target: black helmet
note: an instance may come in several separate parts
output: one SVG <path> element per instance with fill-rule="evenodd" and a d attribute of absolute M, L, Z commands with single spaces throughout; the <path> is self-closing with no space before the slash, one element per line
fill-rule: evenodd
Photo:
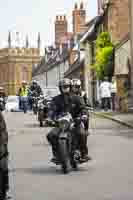
<path fill-rule="evenodd" d="M 32 83 L 33 84 L 37 84 L 37 81 L 36 80 L 32 80 L 31 84 Z"/>
<path fill-rule="evenodd" d="M 65 79 L 61 79 L 58 84 L 59 87 L 67 86 L 71 86 L 71 80 L 67 78 L 63 78 Z"/>
<path fill-rule="evenodd" d="M 67 78 L 63 78 L 65 79 L 61 79 L 58 84 L 60 92 L 63 93 L 69 93 L 70 91 L 70 89 L 69 89 L 71 86 L 71 80 Z"/>

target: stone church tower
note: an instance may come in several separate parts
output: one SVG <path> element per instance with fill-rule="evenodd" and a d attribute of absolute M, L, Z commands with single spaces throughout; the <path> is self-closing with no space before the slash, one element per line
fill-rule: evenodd
<path fill-rule="evenodd" d="M 7 95 L 16 95 L 21 84 L 22 80 L 27 80 L 25 81 L 30 82 L 32 78 L 32 69 L 34 64 L 38 64 L 39 63 L 41 59 L 40 52 L 40 42 L 40 35 L 39 33 L 37 42 L 38 40 L 37 48 L 29 48 L 29 44 L 28 37 L 26 37 L 26 42 L 25 47 L 21 47 L 17 46 L 18 47 L 12 47 L 11 33 L 9 31 L 8 40 L 8 46 L 9 47 L 0 49 L 0 86 L 3 86 Z"/>
<path fill-rule="evenodd" d="M 80 4 L 80 5 L 79 9 L 77 3 L 75 3 L 75 5 L 74 9 L 72 13 L 73 19 L 73 31 L 74 35 L 77 35 L 85 32 L 86 30 L 85 24 L 86 22 L 86 10 L 84 9 L 84 5 L 82 1 Z"/>

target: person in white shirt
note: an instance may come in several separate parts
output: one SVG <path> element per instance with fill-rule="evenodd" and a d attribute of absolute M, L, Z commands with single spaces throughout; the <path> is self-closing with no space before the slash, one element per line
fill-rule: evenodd
<path fill-rule="evenodd" d="M 100 90 L 101 104 L 102 109 L 107 111 L 109 109 L 110 111 L 111 107 L 111 84 L 108 80 L 108 77 L 104 77 L 104 79 L 102 83 L 100 85 Z"/>
<path fill-rule="evenodd" d="M 115 107 L 116 103 L 116 99 L 117 87 L 115 77 L 112 77 L 111 90 L 112 104 L 112 110 L 115 111 L 116 107 L 115 109 L 116 105 Z"/>

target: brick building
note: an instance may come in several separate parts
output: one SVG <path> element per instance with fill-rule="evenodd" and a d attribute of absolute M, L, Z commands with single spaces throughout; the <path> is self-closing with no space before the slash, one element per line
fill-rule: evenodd
<path fill-rule="evenodd" d="M 59 47 L 60 43 L 60 38 L 64 37 L 64 36 L 68 31 L 68 23 L 65 15 L 63 16 L 56 16 L 55 25 L 55 43 L 56 47 Z"/>
<path fill-rule="evenodd" d="M 27 44 L 27 48 L 23 47 L 24 48 L 15 47 L 11 47 L 11 43 L 9 41 L 9 45 L 8 48 L 6 48 L 0 49 L 0 86 L 3 86 L 7 95 L 15 95 L 17 92 L 21 84 L 22 80 L 27 80 L 25 81 L 30 82 L 32 78 L 32 69 L 34 64 L 38 64 L 41 58 L 40 55 L 40 49 L 38 48 L 28 48 L 28 41 Z"/>
<path fill-rule="evenodd" d="M 105 11 L 104 18 L 103 29 L 108 31 L 110 33 L 112 41 L 114 42 L 114 44 L 121 42 L 125 36 L 129 33 L 129 0 L 98 0 L 98 12 L 101 13 L 103 9 Z"/>
<path fill-rule="evenodd" d="M 99 14 L 103 12 L 104 14 L 103 22 L 100 31 L 108 31 L 110 34 L 112 41 L 115 45 L 115 65 L 114 74 L 116 78 L 117 82 L 117 95 L 118 99 L 119 109 L 124 112 L 127 111 L 130 106 L 130 97 L 125 95 L 125 83 L 130 81 L 129 80 L 129 76 L 132 81 L 133 77 L 131 74 L 132 70 L 130 66 L 131 59 L 130 46 L 130 39 L 129 35 L 130 29 L 130 17 L 129 12 L 130 14 L 129 5 L 129 0 L 98 0 L 98 10 Z M 128 86 L 128 93 L 130 89 L 130 86 Z M 128 101 L 128 106 L 127 104 Z"/>
<path fill-rule="evenodd" d="M 84 5 L 81 1 L 79 9 L 77 3 L 76 3 L 73 12 L 72 10 L 73 22 L 73 31 L 74 35 L 77 35 L 85 32 L 86 28 L 85 24 L 86 22 L 86 10 L 84 9 Z"/>

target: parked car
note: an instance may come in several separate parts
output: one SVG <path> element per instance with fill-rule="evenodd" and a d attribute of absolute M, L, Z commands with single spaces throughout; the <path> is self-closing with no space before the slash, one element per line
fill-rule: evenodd
<path fill-rule="evenodd" d="M 19 111 L 19 97 L 17 96 L 8 96 L 7 99 L 5 107 L 5 110 L 8 111 L 16 112 Z"/>

